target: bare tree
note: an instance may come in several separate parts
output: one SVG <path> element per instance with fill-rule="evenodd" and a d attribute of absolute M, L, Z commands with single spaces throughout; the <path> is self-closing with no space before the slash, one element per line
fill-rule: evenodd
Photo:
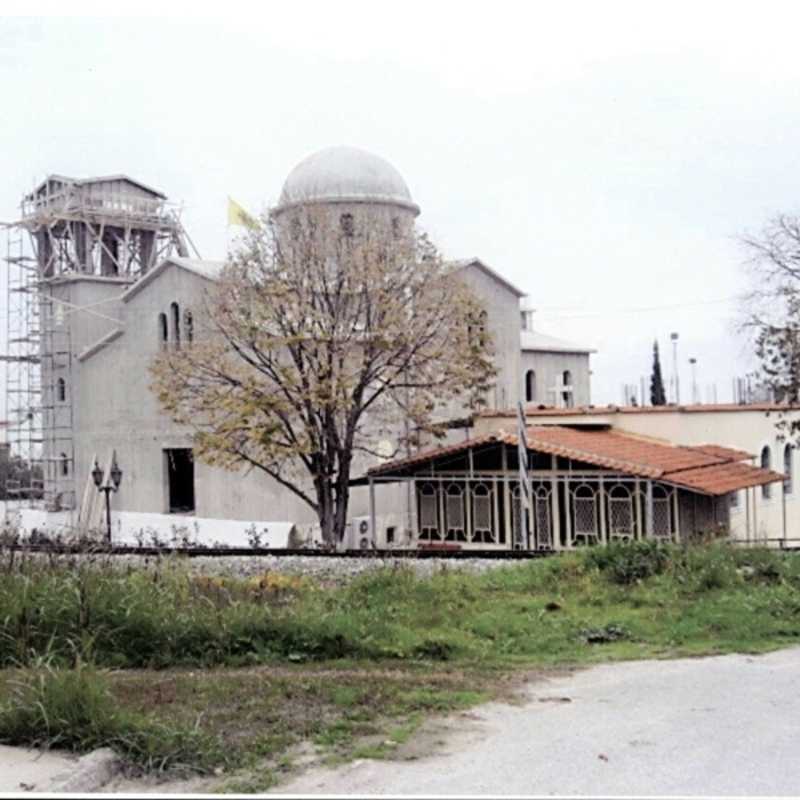
<path fill-rule="evenodd" d="M 330 544 L 343 534 L 347 519 L 350 475 L 357 463 L 363 466 L 387 433 L 400 442 L 404 418 L 414 442 L 425 432 L 442 434 L 436 419 L 460 406 L 474 409 L 482 405 L 494 377 L 490 344 L 480 303 L 451 272 L 427 237 L 379 216 L 362 225 L 349 214 L 335 215 L 322 207 L 305 206 L 278 221 L 266 216 L 245 236 L 232 253 L 216 286 L 209 292 L 191 344 L 164 350 L 152 365 L 154 386 L 162 406 L 173 419 L 191 428 L 199 459 L 230 470 L 248 466 L 263 472 L 307 503 L 318 515 L 324 541 Z"/>
<path fill-rule="evenodd" d="M 800 217 L 783 214 L 772 219 L 758 235 L 745 236 L 741 239 L 748 253 L 748 264 L 753 286 L 744 298 L 743 307 L 744 315 L 742 327 L 752 335 L 755 351 L 759 361 L 757 383 L 779 402 L 797 402 L 800 397 Z"/>

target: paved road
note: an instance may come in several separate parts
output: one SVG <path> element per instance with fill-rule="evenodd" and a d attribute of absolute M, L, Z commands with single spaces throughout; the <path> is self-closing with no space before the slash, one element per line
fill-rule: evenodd
<path fill-rule="evenodd" d="M 671 661 L 649 661 L 606 665 L 530 685 L 525 705 L 488 704 L 454 718 L 445 745 L 438 753 L 415 761 L 358 761 L 337 769 L 315 769 L 275 789 L 279 793 L 372 794 L 470 794 L 487 796 L 508 794 L 619 795 L 800 795 L 800 647 L 761 656 L 729 656 Z"/>
<path fill-rule="evenodd" d="M 51 780 L 71 767 L 75 762 L 75 756 L 49 751 L 45 752 L 23 748 L 0 746 L 0 793 L 10 793 L 32 791 L 45 791 Z"/>

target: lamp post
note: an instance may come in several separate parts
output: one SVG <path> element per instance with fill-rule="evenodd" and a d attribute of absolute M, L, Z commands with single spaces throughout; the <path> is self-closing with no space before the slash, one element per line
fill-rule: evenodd
<path fill-rule="evenodd" d="M 689 364 L 691 365 L 692 381 L 692 403 L 699 403 L 700 401 L 698 389 L 696 379 L 696 366 L 697 360 L 694 356 L 689 359 Z"/>
<path fill-rule="evenodd" d="M 121 482 L 122 472 L 119 467 L 116 460 L 116 453 L 113 453 L 111 467 L 109 471 L 109 475 L 110 481 L 103 482 L 104 477 L 104 473 L 96 459 L 91 474 L 96 487 L 101 492 L 105 494 L 106 516 L 107 529 L 106 532 L 106 542 L 111 547 L 112 537 L 110 506 L 110 493 L 117 491 Z"/>

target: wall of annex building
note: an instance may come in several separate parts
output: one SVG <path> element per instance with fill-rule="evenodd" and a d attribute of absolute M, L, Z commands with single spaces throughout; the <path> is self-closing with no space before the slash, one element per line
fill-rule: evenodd
<path fill-rule="evenodd" d="M 519 299 L 517 295 L 477 266 L 469 265 L 459 272 L 459 276 L 463 279 L 481 301 L 487 313 L 488 326 L 494 348 L 494 360 L 497 371 L 494 388 L 490 392 L 488 403 L 490 407 L 501 408 L 514 407 L 517 401 L 520 382 L 520 326 Z"/>
<path fill-rule="evenodd" d="M 173 265 L 124 305 L 124 334 L 82 363 L 80 402 L 81 429 L 76 437 L 76 490 L 79 503 L 96 454 L 104 464 L 115 449 L 123 476 L 122 486 L 112 500 L 115 510 L 162 513 L 169 511 L 165 448 L 191 448 L 190 432 L 172 421 L 160 408 L 150 385 L 149 365 L 160 349 L 159 314 L 168 314 L 171 332 L 170 304 L 176 300 L 182 313 L 192 311 L 194 325 L 199 328 L 203 293 L 213 285 L 203 278 Z M 317 519 L 312 509 L 289 490 L 257 470 L 228 471 L 195 461 L 195 514 L 199 517 L 239 520 L 292 521 L 301 526 L 313 526 Z M 385 527 L 404 528 L 407 490 L 404 485 L 378 486 L 375 500 L 380 511 L 379 536 L 385 535 Z M 349 517 L 369 515 L 369 494 L 365 486 L 352 491 Z"/>
<path fill-rule="evenodd" d="M 711 411 L 645 410 L 578 415 L 542 414 L 529 415 L 528 420 L 531 424 L 562 424 L 567 425 L 606 424 L 614 428 L 683 445 L 716 444 L 745 451 L 756 456 L 753 462 L 759 466 L 762 453 L 767 447 L 771 469 L 780 473 L 784 472 L 784 450 L 788 442 L 775 425 L 781 419 L 800 421 L 800 411 L 790 411 L 781 416 L 776 412 L 769 413 L 744 406 L 730 410 Z M 775 483 L 765 492 L 759 487 L 738 492 L 731 502 L 730 515 L 731 536 L 737 540 L 778 539 L 784 535 L 784 507 L 786 538 L 800 544 L 800 459 L 797 449 L 790 451 L 789 465 L 792 471 L 791 487 L 784 496 L 782 483 Z M 507 417 L 478 417 L 471 435 L 475 436 L 500 428 L 510 428 L 516 421 Z"/>
<path fill-rule="evenodd" d="M 521 392 L 520 396 L 523 401 L 551 405 L 556 403 L 554 388 L 561 383 L 565 371 L 569 371 L 573 393 L 573 406 L 587 405 L 591 402 L 589 353 L 568 353 L 537 351 L 523 351 L 520 358 L 521 374 Z M 527 397 L 527 387 L 528 373 L 533 370 L 535 377 L 535 391 L 532 399 Z"/>

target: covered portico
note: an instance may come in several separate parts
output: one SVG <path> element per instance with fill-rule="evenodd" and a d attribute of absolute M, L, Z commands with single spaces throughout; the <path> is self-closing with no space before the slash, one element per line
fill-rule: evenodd
<path fill-rule="evenodd" d="M 501 432 L 428 451 L 370 469 L 366 477 L 371 492 L 371 513 L 375 517 L 374 486 L 382 482 L 412 482 L 416 500 L 413 527 L 418 547 L 485 550 L 499 549 L 558 550 L 622 539 L 650 538 L 674 542 L 704 533 L 727 534 L 731 492 L 782 480 L 783 475 L 747 464 L 750 454 L 714 445 L 687 447 L 604 429 L 590 430 L 556 426 L 527 427 L 524 447 L 518 447 L 517 435 Z M 521 470 L 519 453 L 525 453 Z"/>

